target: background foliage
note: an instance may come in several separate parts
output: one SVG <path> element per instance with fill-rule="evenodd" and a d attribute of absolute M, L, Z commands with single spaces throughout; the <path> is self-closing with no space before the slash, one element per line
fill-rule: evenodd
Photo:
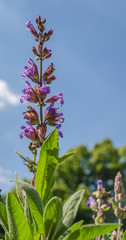
<path fill-rule="evenodd" d="M 107 191 L 111 191 L 111 196 L 114 196 L 113 187 L 114 183 L 114 179 L 118 171 L 122 171 L 121 172 L 123 176 L 126 172 L 126 146 L 119 148 L 115 147 L 110 139 L 107 138 L 100 142 L 95 144 L 90 151 L 86 146 L 82 145 L 69 150 L 76 153 L 68 158 L 68 159 L 57 166 L 55 180 L 54 189 L 53 187 L 54 195 L 61 197 L 65 201 L 74 192 L 82 188 L 86 188 L 84 199 L 81 203 L 80 208 L 77 215 L 76 220 L 84 219 L 85 223 L 93 222 L 91 215 L 91 211 L 86 205 L 87 198 L 91 195 L 91 191 L 94 191 L 96 188 L 97 180 L 102 178 L 105 189 L 106 188 Z M 109 216 L 109 222 L 113 221 L 114 216 L 111 212 L 111 220 Z M 124 187 L 126 184 L 126 179 L 122 179 L 124 180 Z M 110 212 L 108 212 L 108 213 L 110 217 Z"/>

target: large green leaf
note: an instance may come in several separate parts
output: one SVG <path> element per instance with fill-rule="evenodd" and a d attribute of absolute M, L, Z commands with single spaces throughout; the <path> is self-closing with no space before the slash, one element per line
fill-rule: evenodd
<path fill-rule="evenodd" d="M 56 128 L 55 130 L 51 132 L 51 133 L 47 138 L 43 144 L 41 148 L 39 156 L 38 165 L 37 171 L 35 179 L 35 188 L 39 194 L 39 195 L 45 205 L 48 200 L 50 195 L 50 193 L 53 180 L 54 173 L 57 163 L 59 147 L 58 146 L 58 132 Z"/>
<path fill-rule="evenodd" d="M 0 204 L 0 223 L 5 231 L 6 232 L 8 232 L 8 223 L 7 216 L 6 207 L 1 201 Z"/>
<path fill-rule="evenodd" d="M 69 157 L 73 155 L 74 154 L 76 153 L 74 152 L 70 152 L 58 158 L 58 163 L 60 163 L 67 159 Z"/>
<path fill-rule="evenodd" d="M 23 181 L 15 181 L 16 183 L 20 184 L 20 186 L 26 193 L 30 204 L 30 208 L 34 219 L 36 223 L 38 230 L 38 231 L 40 234 L 44 234 L 43 217 L 43 205 L 41 200 L 39 196 L 37 191 L 29 184 Z"/>
<path fill-rule="evenodd" d="M 73 232 L 64 238 L 63 240 L 82 240 L 82 239 L 86 240 L 90 240 L 95 238 L 106 233 L 108 233 L 113 230 L 117 228 L 118 228 L 119 225 L 117 224 L 113 224 L 109 223 L 111 224 L 101 224 L 97 225 L 93 224 L 83 226 L 79 229 Z"/>
<path fill-rule="evenodd" d="M 79 207 L 81 201 L 82 201 L 84 194 L 84 190 L 80 190 L 76 192 L 65 202 L 65 203 L 63 207 L 63 223 L 66 227 L 70 227 L 70 226 L 75 218 Z"/>
<path fill-rule="evenodd" d="M 6 202 L 7 212 L 8 219 L 9 231 L 9 236 L 10 240 L 25 240 L 23 239 L 31 240 L 33 239 L 32 236 L 29 225 L 24 215 L 22 208 L 19 203 L 15 196 L 10 192 L 11 193 L 8 193 Z"/>
<path fill-rule="evenodd" d="M 80 190 L 78 191 L 71 196 L 66 202 L 63 207 L 63 213 L 62 222 L 60 224 L 59 230 L 56 234 L 56 238 L 57 238 L 61 235 L 66 231 L 68 227 L 70 227 L 72 223 L 75 218 L 81 201 L 82 201 L 84 193 L 84 190 Z"/>
<path fill-rule="evenodd" d="M 53 198 L 49 200 L 49 201 L 45 207 L 44 213 L 43 217 L 45 230 L 45 234 L 48 240 L 51 239 L 53 239 L 53 237 L 60 227 L 61 226 L 62 216 L 62 204 L 61 199 L 57 197 L 53 197 Z"/>

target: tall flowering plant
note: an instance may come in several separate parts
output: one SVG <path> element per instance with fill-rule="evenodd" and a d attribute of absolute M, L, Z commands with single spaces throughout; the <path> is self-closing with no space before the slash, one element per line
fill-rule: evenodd
<path fill-rule="evenodd" d="M 23 79 L 29 78 L 29 81 L 25 80 L 26 88 L 22 89 L 23 95 L 20 100 L 21 104 L 25 101 L 36 104 L 39 109 L 40 114 L 38 115 L 37 111 L 31 106 L 27 106 L 27 111 L 23 113 L 24 119 L 26 119 L 27 126 L 21 126 L 22 131 L 20 135 L 21 140 L 25 136 L 31 140 L 29 144 L 29 148 L 34 155 L 34 159 L 36 159 L 37 148 L 41 147 L 46 137 L 47 127 L 48 125 L 57 128 L 59 133 L 60 137 L 63 137 L 63 133 L 59 130 L 64 120 L 62 112 L 59 112 L 59 107 L 56 107 L 55 104 L 57 102 L 62 106 L 64 102 L 62 93 L 58 93 L 55 95 L 47 98 L 50 93 L 50 84 L 57 78 L 53 74 L 55 68 L 52 62 L 47 69 L 43 72 L 43 61 L 50 58 L 52 54 L 52 50 L 48 49 L 44 46 L 51 36 L 54 30 L 50 30 L 47 32 L 45 32 L 45 26 L 46 18 L 42 21 L 40 16 L 36 19 L 36 23 L 38 28 L 38 33 L 30 21 L 26 23 L 27 30 L 28 30 L 34 35 L 36 40 L 38 44 L 37 49 L 33 46 L 32 50 L 35 56 L 35 60 L 39 62 L 39 71 L 37 66 L 32 59 L 27 59 L 28 66 L 24 66 L 24 71 L 21 75 Z M 48 107 L 47 104 L 51 104 Z M 45 112 L 43 111 L 46 107 Z M 34 86 L 30 85 L 33 84 Z"/>
<path fill-rule="evenodd" d="M 20 100 L 22 102 L 27 101 L 36 105 L 36 107 L 28 106 L 26 112 L 23 113 L 24 119 L 26 119 L 26 125 L 21 126 L 20 138 L 26 137 L 31 140 L 28 146 L 34 157 L 33 159 L 26 158 L 18 152 L 17 153 L 24 161 L 30 171 L 33 172 L 33 178 L 31 184 L 29 184 L 24 181 L 19 181 L 16 173 L 15 172 L 16 196 L 10 192 L 7 194 L 6 205 L 0 202 L 0 223 L 5 231 L 5 240 L 79 240 L 83 239 L 88 240 L 97 237 L 118 227 L 118 224 L 113 224 L 83 225 L 83 220 L 72 225 L 84 194 L 84 190 L 80 190 L 73 194 L 63 205 L 62 200 L 58 197 L 53 195 L 52 190 L 56 166 L 73 154 L 72 152 L 59 157 L 59 151 L 58 136 L 63 137 L 61 130 L 60 132 L 61 125 L 64 121 L 63 114 L 56 105 L 56 101 L 61 107 L 64 102 L 62 93 L 58 93 L 50 97 L 50 84 L 56 79 L 53 73 L 55 69 L 52 62 L 47 69 L 43 72 L 43 61 L 51 57 L 52 51 L 45 46 L 44 45 L 50 38 L 54 30 L 45 31 L 45 24 L 46 20 L 41 20 L 40 15 L 36 20 L 38 32 L 30 21 L 26 23 L 27 28 L 35 37 L 38 44 L 37 49 L 33 46 L 32 50 L 35 56 L 35 60 L 39 61 L 40 71 L 33 59 L 28 59 L 27 65 L 21 75 L 23 79 L 28 78 L 25 82 L 26 86 L 23 90 L 23 94 Z M 48 126 L 56 128 L 47 136 L 47 130 Z M 39 156 L 37 160 L 37 149 L 40 148 Z"/>

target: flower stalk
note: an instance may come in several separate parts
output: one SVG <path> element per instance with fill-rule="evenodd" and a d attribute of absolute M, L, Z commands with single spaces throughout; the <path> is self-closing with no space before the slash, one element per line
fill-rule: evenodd
<path fill-rule="evenodd" d="M 24 136 L 31 140 L 29 144 L 29 149 L 33 154 L 34 162 L 36 162 L 37 148 L 40 148 L 46 138 L 47 127 L 48 125 L 57 128 L 59 133 L 59 136 L 63 137 L 62 133 L 59 129 L 61 128 L 61 124 L 64 120 L 62 112 L 57 112 L 59 108 L 54 106 L 57 101 L 61 107 L 64 102 L 62 93 L 58 93 L 55 95 L 46 99 L 48 94 L 50 93 L 50 87 L 45 86 L 52 83 L 52 81 L 56 79 L 54 75 L 51 74 L 55 71 L 53 63 L 50 64 L 43 74 L 43 61 L 50 58 L 52 54 L 52 51 L 46 47 L 43 48 L 44 43 L 46 43 L 50 38 L 54 30 L 50 30 L 47 32 L 45 32 L 45 26 L 46 18 L 42 22 L 40 16 L 36 17 L 36 22 L 39 32 L 39 34 L 33 25 L 30 21 L 26 23 L 27 28 L 35 37 L 35 39 L 38 43 L 38 50 L 33 45 L 32 51 L 35 56 L 35 60 L 39 60 L 39 73 L 37 66 L 31 58 L 28 61 L 28 66 L 24 66 L 24 71 L 21 75 L 23 79 L 28 78 L 31 82 L 25 80 L 26 88 L 22 90 L 23 94 L 20 100 L 21 104 L 22 102 L 27 101 L 39 107 L 39 115 L 34 107 L 28 106 L 27 111 L 23 113 L 24 119 L 27 119 L 27 127 L 21 126 L 22 131 L 20 135 L 21 140 Z M 43 107 L 49 104 L 51 106 L 47 106 L 44 114 L 43 111 L 44 111 Z M 35 86 L 32 85 L 35 84 Z"/>

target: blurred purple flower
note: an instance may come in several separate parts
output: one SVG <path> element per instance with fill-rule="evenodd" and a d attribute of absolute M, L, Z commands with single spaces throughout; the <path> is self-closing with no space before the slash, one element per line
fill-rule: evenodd
<path fill-rule="evenodd" d="M 102 180 L 98 180 L 97 183 L 97 190 L 102 190 L 103 188 L 103 181 Z"/>
<path fill-rule="evenodd" d="M 90 207 L 91 204 L 95 201 L 93 197 L 91 196 L 90 196 L 87 201 L 86 204 L 86 206 Z"/>

